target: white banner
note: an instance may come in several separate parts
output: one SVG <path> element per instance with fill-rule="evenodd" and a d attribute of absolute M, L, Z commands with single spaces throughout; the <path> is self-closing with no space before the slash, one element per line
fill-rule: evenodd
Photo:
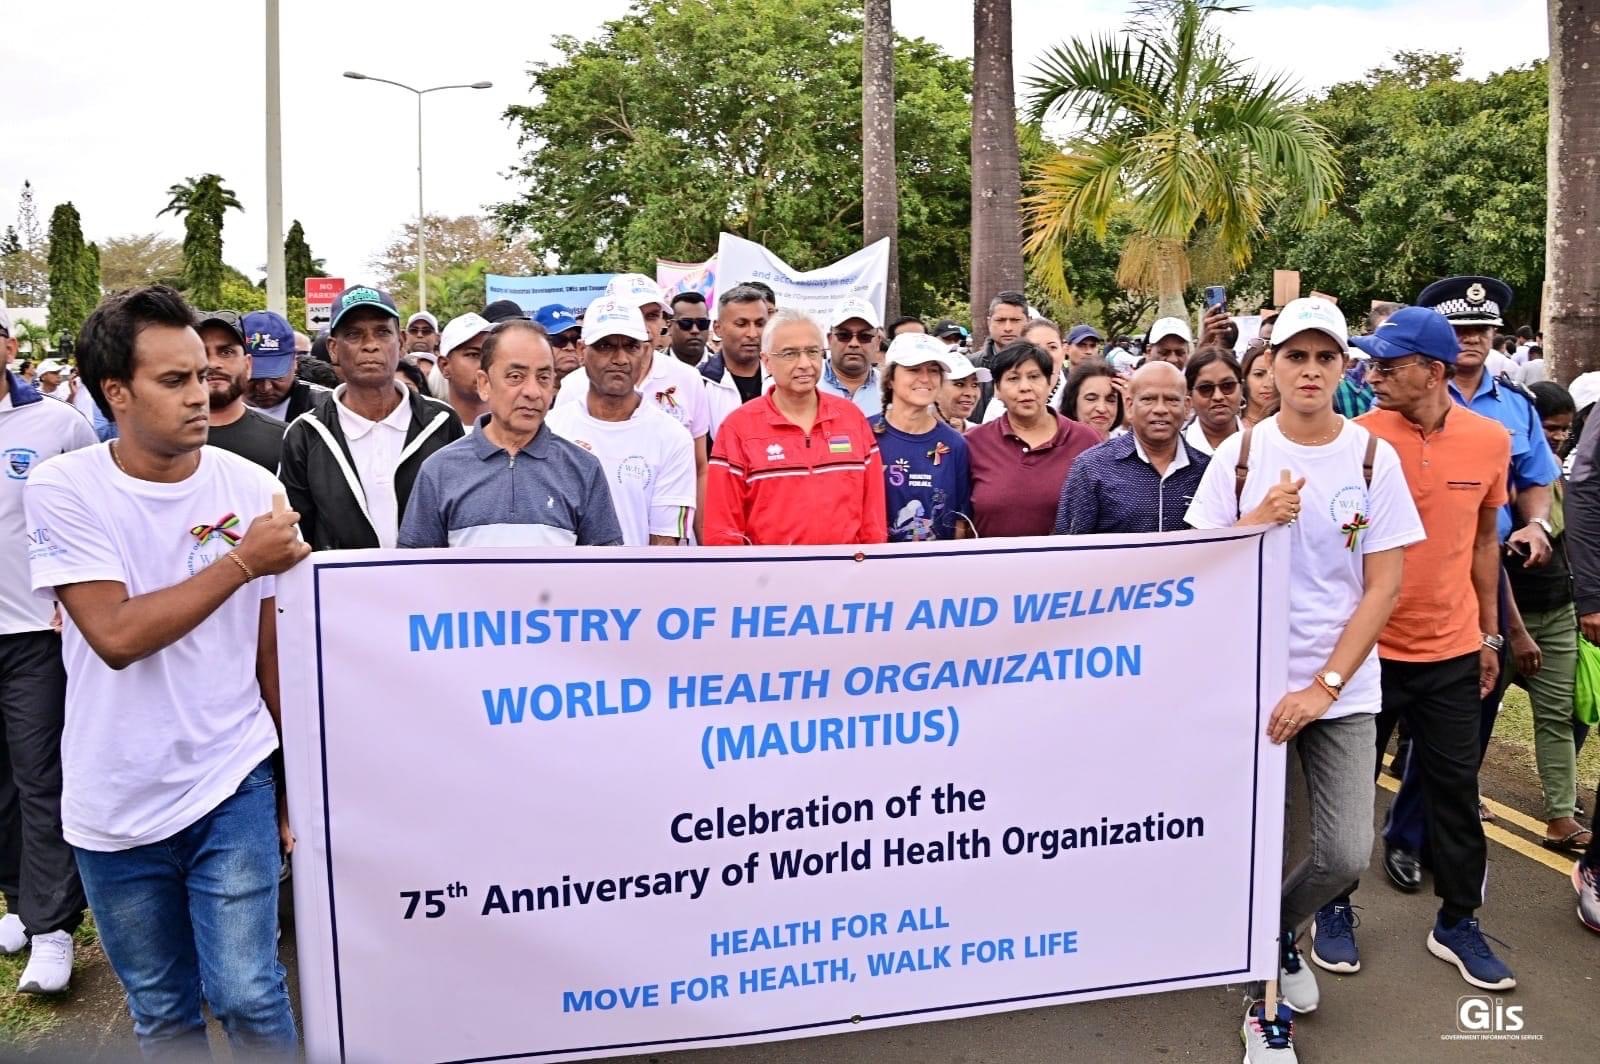
<path fill-rule="evenodd" d="M 745 281 L 759 280 L 773 287 L 779 307 L 800 310 L 817 320 L 825 330 L 828 326 L 827 318 L 835 304 L 852 295 L 872 302 L 881 317 L 884 311 L 889 250 L 889 240 L 884 238 L 836 262 L 812 271 L 797 271 L 760 244 L 724 232 L 720 236 L 717 259 L 717 281 L 722 291 Z"/>
<path fill-rule="evenodd" d="M 1281 863 L 1284 756 L 1261 736 L 1285 681 L 1287 537 L 1227 532 L 853 548 L 356 551 L 317 554 L 279 581 L 280 636 L 301 998 L 308 1058 L 315 1062 L 562 1060 L 782 1039 L 1266 977 L 1274 968 Z"/>

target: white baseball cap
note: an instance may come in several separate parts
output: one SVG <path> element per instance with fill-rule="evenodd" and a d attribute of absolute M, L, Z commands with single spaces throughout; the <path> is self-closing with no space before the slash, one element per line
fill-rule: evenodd
<path fill-rule="evenodd" d="M 634 273 L 628 273 L 614 276 L 606 287 L 605 295 L 616 297 L 637 309 L 652 303 L 666 307 L 666 300 L 660 288 L 654 280 L 642 274 Z"/>
<path fill-rule="evenodd" d="M 430 312 L 420 311 L 412 314 L 407 320 L 405 324 L 406 329 L 419 320 L 426 320 L 436 332 L 439 330 L 438 319 Z"/>
<path fill-rule="evenodd" d="M 1188 343 L 1192 343 L 1194 339 L 1190 327 L 1185 319 L 1177 317 L 1164 317 L 1154 322 L 1150 329 L 1147 340 L 1148 345 L 1152 345 L 1169 336 L 1176 336 Z"/>
<path fill-rule="evenodd" d="M 581 337 L 585 346 L 605 337 L 619 335 L 642 341 L 648 341 L 650 336 L 638 305 L 633 304 L 631 298 L 607 295 L 599 298 L 589 304 L 584 316 Z"/>
<path fill-rule="evenodd" d="M 851 319 L 861 319 L 874 329 L 882 326 L 881 318 L 876 308 L 870 301 L 857 297 L 848 297 L 834 307 L 829 317 L 829 329 L 833 328 Z"/>
<path fill-rule="evenodd" d="M 1577 411 L 1581 412 L 1600 399 L 1600 371 L 1591 371 L 1580 375 L 1573 379 L 1568 389 Z"/>
<path fill-rule="evenodd" d="M 937 362 L 949 375 L 954 369 L 951 349 L 941 340 L 923 333 L 905 333 L 897 336 L 890 342 L 884 361 L 885 366 L 896 366 L 913 367 Z"/>
<path fill-rule="evenodd" d="M 36 375 L 42 375 L 50 373 L 61 373 L 67 369 L 67 364 L 55 359 L 46 359 L 37 366 Z"/>
<path fill-rule="evenodd" d="M 478 313 L 470 312 L 451 319 L 442 331 L 440 345 L 440 358 L 448 357 L 454 349 L 479 334 L 492 328 L 492 324 Z"/>
<path fill-rule="evenodd" d="M 967 355 L 958 350 L 946 347 L 949 359 L 949 367 L 948 378 L 952 380 L 963 380 L 976 373 L 979 383 L 992 383 L 992 373 L 988 368 L 975 366 Z M 936 342 L 944 343 L 935 337 Z"/>
<path fill-rule="evenodd" d="M 1320 331 L 1337 341 L 1342 351 L 1349 352 L 1348 328 L 1343 316 L 1334 304 L 1322 299 L 1310 297 L 1302 297 L 1290 301 L 1274 320 L 1271 343 L 1275 349 L 1299 334 L 1308 331 Z"/>

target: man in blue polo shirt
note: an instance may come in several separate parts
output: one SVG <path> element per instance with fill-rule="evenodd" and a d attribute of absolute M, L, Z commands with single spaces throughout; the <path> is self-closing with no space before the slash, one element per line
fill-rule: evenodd
<path fill-rule="evenodd" d="M 419 469 L 398 537 L 399 547 L 621 545 L 624 540 L 599 460 L 580 447 L 554 435 L 544 422 L 555 391 L 554 358 L 548 338 L 541 326 L 522 318 L 503 322 L 484 342 L 479 359 L 480 390 L 486 393 L 490 413 L 479 417 L 475 432 L 433 454 Z"/>

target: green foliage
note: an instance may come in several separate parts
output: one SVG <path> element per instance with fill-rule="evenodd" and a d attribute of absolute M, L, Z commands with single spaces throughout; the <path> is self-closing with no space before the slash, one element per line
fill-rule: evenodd
<path fill-rule="evenodd" d="M 488 272 L 513 276 L 532 276 L 548 272 L 539 258 L 524 243 L 508 240 L 491 218 L 481 215 L 442 216 L 430 214 L 426 219 L 425 237 L 430 289 L 429 306 L 433 309 L 433 275 L 457 267 L 468 267 L 481 260 L 488 264 Z M 374 283 L 391 294 L 398 305 L 416 304 L 416 256 L 417 222 L 408 221 L 370 265 L 378 272 Z M 482 306 L 480 290 L 478 308 Z"/>
<path fill-rule="evenodd" d="M 1126 217 L 1130 227 L 1119 265 L 1120 284 L 1127 288 L 1161 293 L 1164 312 L 1175 312 L 1193 269 L 1221 262 L 1234 270 L 1248 264 L 1263 221 L 1274 208 L 1307 219 L 1318 217 L 1337 192 L 1341 178 L 1329 137 L 1300 107 L 1294 85 L 1282 77 L 1259 75 L 1230 56 L 1228 42 L 1210 25 L 1212 16 L 1238 10 L 1212 0 L 1151 0 L 1123 35 L 1073 40 L 1047 52 L 1030 78 L 1032 118 L 1072 117 L 1081 128 L 1063 151 L 1036 168 L 1024 208 L 1030 231 L 1027 249 L 1039 275 L 1058 296 L 1067 291 L 1061 254 L 1072 237 L 1088 235 L 1104 241 L 1115 218 Z"/>
<path fill-rule="evenodd" d="M 325 277 L 324 261 L 314 256 L 305 238 L 303 227 L 299 220 L 294 220 L 285 241 L 285 276 L 286 290 L 289 295 L 300 295 L 303 301 L 305 279 L 309 277 Z"/>
<path fill-rule="evenodd" d="M 169 186 L 169 203 L 157 215 L 171 213 L 184 219 L 185 226 L 184 253 L 184 288 L 188 299 L 198 307 L 213 308 L 221 306 L 225 265 L 222 256 L 222 234 L 226 209 L 243 209 L 233 191 L 224 186 L 219 175 L 209 173 Z"/>
<path fill-rule="evenodd" d="M 98 251 L 84 245 L 80 217 L 74 206 L 69 202 L 57 206 L 52 213 L 49 228 L 48 278 L 49 286 L 48 318 L 51 333 L 58 337 L 64 335 L 75 336 L 98 300 Z M 93 282 L 90 276 L 91 267 L 94 272 Z"/>
<path fill-rule="evenodd" d="M 573 272 L 639 270 L 651 274 L 656 257 L 695 261 L 714 255 L 719 232 L 726 230 L 760 242 L 801 269 L 815 268 L 860 248 L 862 240 L 861 5 L 853 0 L 637 0 L 630 14 L 605 24 L 596 40 L 555 39 L 562 61 L 533 67 L 531 89 L 537 103 L 511 106 L 505 114 L 519 127 L 526 154 L 512 172 L 525 191 L 494 210 L 500 223 Z M 899 181 L 902 306 L 912 313 L 964 299 L 968 272 L 970 65 L 925 41 L 896 38 L 896 141 Z"/>
<path fill-rule="evenodd" d="M 141 234 L 128 234 L 106 238 L 101 247 L 101 283 L 108 293 L 140 285 L 158 283 L 180 286 L 182 282 L 183 258 L 181 247 L 178 242 L 153 232 Z"/>
<path fill-rule="evenodd" d="M 481 310 L 485 300 L 486 274 L 492 271 L 488 260 L 479 259 L 465 263 L 455 263 L 439 268 L 431 265 L 427 276 L 428 308 L 443 325 L 456 316 Z M 415 297 L 417 277 L 415 270 L 401 273 L 397 279 L 396 290 L 407 293 L 406 298 L 396 300 L 403 318 L 418 309 Z"/>
<path fill-rule="evenodd" d="M 267 309 L 265 288 L 252 283 L 244 274 L 232 267 L 224 265 L 220 277 L 218 298 L 210 303 L 201 303 L 190 299 L 200 309 L 229 309 L 243 314 L 251 311 Z"/>
<path fill-rule="evenodd" d="M 1347 312 L 1360 315 L 1374 299 L 1410 301 L 1429 281 L 1455 273 L 1484 273 L 1505 279 L 1519 294 L 1512 312 L 1518 322 L 1534 319 L 1543 289 L 1548 101 L 1545 63 L 1511 69 L 1479 81 L 1459 78 L 1460 56 L 1402 52 L 1387 66 L 1370 72 L 1363 80 L 1333 86 L 1308 106 L 1311 116 L 1333 133 L 1347 177 L 1345 196 L 1323 220 L 1307 226 L 1288 218 L 1274 221 L 1253 269 L 1236 280 L 1237 286 L 1271 292 L 1271 268 L 1299 269 L 1303 288 L 1337 295 Z"/>

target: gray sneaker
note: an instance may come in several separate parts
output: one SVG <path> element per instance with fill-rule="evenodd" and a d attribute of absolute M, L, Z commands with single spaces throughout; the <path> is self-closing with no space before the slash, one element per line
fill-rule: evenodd
<path fill-rule="evenodd" d="M 1320 1003 L 1320 993 L 1313 968 L 1304 963 L 1304 958 L 1296 946 L 1294 931 L 1285 931 L 1280 938 L 1280 963 L 1279 994 L 1282 1002 L 1299 1015 L 1315 1011 Z"/>
<path fill-rule="evenodd" d="M 1278 1006 L 1276 1019 L 1268 1020 L 1264 1018 L 1264 1002 L 1251 1002 L 1239 1033 L 1245 1048 L 1244 1064 L 1299 1064 L 1293 1045 L 1293 1023 L 1291 1010 L 1281 1002 Z"/>
<path fill-rule="evenodd" d="M 1578 894 L 1578 915 L 1583 924 L 1592 931 L 1600 934 L 1600 875 L 1594 868 L 1586 868 L 1581 860 L 1574 867 L 1572 874 L 1573 885 Z"/>

